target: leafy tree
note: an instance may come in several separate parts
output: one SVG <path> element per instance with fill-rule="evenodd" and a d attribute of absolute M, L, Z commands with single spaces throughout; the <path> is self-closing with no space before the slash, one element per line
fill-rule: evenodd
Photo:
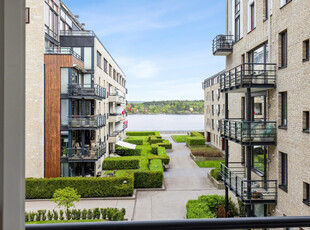
<path fill-rule="evenodd" d="M 50 200 L 54 202 L 61 208 L 62 206 L 66 208 L 68 214 L 69 207 L 70 208 L 75 206 L 74 202 L 79 202 L 81 198 L 81 196 L 77 194 L 77 192 L 74 188 L 68 187 L 67 187 L 63 189 L 59 189 L 54 192 L 53 196 L 54 197 Z"/>

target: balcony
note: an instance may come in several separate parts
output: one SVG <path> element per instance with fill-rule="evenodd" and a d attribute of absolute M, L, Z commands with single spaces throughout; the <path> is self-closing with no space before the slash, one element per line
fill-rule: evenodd
<path fill-rule="evenodd" d="M 113 132 L 113 133 L 109 135 L 109 140 L 108 138 L 109 143 L 114 143 L 114 144 L 118 142 L 119 141 L 120 141 L 119 133 L 121 132 Z"/>
<path fill-rule="evenodd" d="M 68 84 L 68 93 L 70 98 L 74 98 L 81 99 L 79 98 L 98 99 L 106 99 L 106 89 L 96 84 L 86 84 L 70 83 L 72 84 Z"/>
<path fill-rule="evenodd" d="M 108 98 L 109 100 L 109 102 L 114 103 L 121 104 L 125 104 L 126 102 L 125 98 L 123 96 L 116 94 L 114 94 L 110 93 Z"/>
<path fill-rule="evenodd" d="M 244 63 L 228 71 L 221 75 L 220 86 L 221 92 L 232 91 L 236 93 L 241 93 L 246 92 L 246 88 L 253 88 L 252 92 L 253 91 L 260 91 L 264 89 L 271 89 L 276 87 L 276 64 L 267 63 L 269 64 L 261 63 Z"/>
<path fill-rule="evenodd" d="M 61 30 L 60 32 L 60 36 L 95 36 L 95 33 L 93 31 L 89 30 L 82 30 L 84 31 L 76 30 L 71 30 L 73 31 L 67 30 Z"/>
<path fill-rule="evenodd" d="M 60 47 L 58 48 L 51 48 L 45 49 L 45 54 L 50 54 L 67 55 L 71 55 L 80 60 L 81 62 L 82 60 L 81 56 L 74 51 L 73 50 L 72 48 L 64 47 Z"/>
<path fill-rule="evenodd" d="M 252 121 L 248 122 L 241 119 L 220 119 L 220 132 L 222 137 L 243 145 L 276 145 L 276 122 L 262 121 Z"/>
<path fill-rule="evenodd" d="M 106 124 L 106 116 L 104 115 L 89 115 L 85 116 L 77 115 L 73 115 L 73 116 L 68 118 L 68 125 L 69 129 L 74 130 L 90 130 L 99 129 L 105 126 Z"/>
<path fill-rule="evenodd" d="M 233 51 L 234 40 L 234 36 L 232 35 L 217 35 L 215 39 L 213 39 L 212 49 L 213 51 L 213 55 L 218 56 L 226 56 L 232 53 Z"/>
<path fill-rule="evenodd" d="M 104 143 L 97 143 L 99 144 L 94 144 L 90 147 L 80 148 L 81 147 L 72 148 L 68 148 L 68 155 L 67 155 L 69 163 L 70 162 L 91 162 L 96 161 L 103 156 L 106 152 L 106 144 Z"/>
<path fill-rule="evenodd" d="M 114 123 L 122 121 L 124 119 L 124 115 L 123 115 L 120 113 L 110 113 L 109 116 L 109 122 L 114 122 Z"/>
<path fill-rule="evenodd" d="M 221 176 L 224 183 L 243 203 L 248 204 L 259 204 L 257 203 L 265 204 L 269 204 L 276 203 L 277 199 L 277 180 L 252 180 L 248 181 L 246 178 L 246 168 L 240 163 L 232 163 L 230 162 L 228 167 L 221 163 Z M 250 190 L 248 191 L 248 185 Z"/>

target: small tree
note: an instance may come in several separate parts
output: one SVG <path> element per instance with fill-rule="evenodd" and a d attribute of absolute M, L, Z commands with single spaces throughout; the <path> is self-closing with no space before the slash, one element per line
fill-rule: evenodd
<path fill-rule="evenodd" d="M 79 202 L 81 198 L 81 196 L 77 194 L 77 192 L 74 188 L 68 187 L 67 187 L 63 189 L 59 189 L 54 192 L 53 196 L 54 197 L 50 200 L 54 202 L 61 208 L 62 206 L 66 208 L 67 214 L 70 207 L 75 207 L 75 206 L 74 202 Z"/>

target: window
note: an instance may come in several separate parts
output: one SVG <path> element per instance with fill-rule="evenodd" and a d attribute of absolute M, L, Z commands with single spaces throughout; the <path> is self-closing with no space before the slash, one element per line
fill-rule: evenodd
<path fill-rule="evenodd" d="M 218 109 L 217 113 L 218 117 L 220 114 L 220 105 L 218 105 Z"/>
<path fill-rule="evenodd" d="M 212 119 L 212 128 L 214 131 L 214 119 Z"/>
<path fill-rule="evenodd" d="M 280 0 L 281 4 L 281 8 L 282 7 L 289 3 L 290 2 L 292 1 L 290 0 Z"/>
<path fill-rule="evenodd" d="M 280 67 L 283 68 L 287 67 L 287 31 L 280 33 Z"/>
<path fill-rule="evenodd" d="M 240 0 L 235 0 L 235 41 L 241 40 L 240 39 Z"/>
<path fill-rule="evenodd" d="M 303 114 L 303 132 L 308 133 L 309 133 L 309 111 L 304 111 Z"/>
<path fill-rule="evenodd" d="M 269 11 L 268 13 L 269 8 L 268 4 L 269 0 L 264 0 L 264 18 L 267 19 L 269 18 Z"/>
<path fill-rule="evenodd" d="M 250 31 L 254 29 L 255 27 L 255 3 L 253 2 L 250 6 L 250 29 L 249 27 Z"/>
<path fill-rule="evenodd" d="M 280 178 L 280 182 L 281 182 L 279 187 L 283 190 L 287 192 L 288 186 L 288 159 L 287 154 L 283 153 L 279 153 L 281 154 L 281 158 L 280 173 L 281 173 Z"/>
<path fill-rule="evenodd" d="M 69 109 L 69 100 L 67 99 L 61 99 L 61 125 L 68 125 L 68 121 Z"/>
<path fill-rule="evenodd" d="M 220 98 L 220 93 L 221 95 L 220 89 L 218 89 L 218 101 Z"/>
<path fill-rule="evenodd" d="M 69 72 L 69 68 L 61 68 L 61 93 L 66 94 L 68 93 L 68 86 Z"/>
<path fill-rule="evenodd" d="M 305 182 L 303 182 L 303 203 L 308 204 L 306 205 L 310 206 L 310 184 Z"/>
<path fill-rule="evenodd" d="M 107 73 L 107 61 L 108 60 L 104 59 L 104 72 Z"/>
<path fill-rule="evenodd" d="M 253 170 L 261 176 L 265 175 L 267 168 L 267 163 L 265 163 L 267 158 L 267 148 L 264 146 L 254 146 L 253 149 L 252 162 Z"/>
<path fill-rule="evenodd" d="M 245 165 L 245 146 L 242 145 L 241 148 L 241 164 L 244 165 Z"/>
<path fill-rule="evenodd" d="M 113 66 L 109 65 L 109 76 L 112 77 L 112 67 Z"/>
<path fill-rule="evenodd" d="M 309 39 L 305 41 L 303 43 L 303 61 L 309 61 Z"/>
<path fill-rule="evenodd" d="M 92 53 L 92 47 L 84 47 L 84 65 L 85 69 L 93 69 Z"/>
<path fill-rule="evenodd" d="M 214 91 L 212 89 L 212 101 L 214 101 Z"/>
<path fill-rule="evenodd" d="M 30 10 L 31 9 L 27 8 L 25 10 L 25 23 L 28 24 L 30 23 Z"/>
<path fill-rule="evenodd" d="M 262 115 L 262 103 L 254 103 L 254 115 Z"/>
<path fill-rule="evenodd" d="M 214 115 L 214 105 L 212 105 L 212 115 Z"/>
<path fill-rule="evenodd" d="M 101 68 L 101 56 L 102 56 L 100 52 L 98 50 L 97 53 L 97 66 Z"/>
<path fill-rule="evenodd" d="M 281 94 L 280 92 L 280 97 L 281 105 L 280 103 L 281 109 L 280 113 L 281 115 L 280 127 L 285 127 L 286 129 L 287 125 L 287 92 L 282 92 Z"/>
<path fill-rule="evenodd" d="M 113 71 L 113 79 L 116 80 L 116 72 L 114 68 Z"/>

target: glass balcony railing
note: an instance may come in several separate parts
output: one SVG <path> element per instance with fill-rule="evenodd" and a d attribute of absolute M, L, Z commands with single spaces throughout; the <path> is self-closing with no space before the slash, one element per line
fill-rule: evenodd
<path fill-rule="evenodd" d="M 57 48 L 49 48 L 45 49 L 45 54 L 57 54 L 68 55 L 72 55 L 77 58 L 77 59 L 82 60 L 81 56 L 74 51 L 73 50 L 72 48 L 68 47 L 59 47 Z"/>
<path fill-rule="evenodd" d="M 95 33 L 91 30 L 84 30 L 82 31 L 78 30 L 61 30 L 60 32 L 60 36 L 95 36 Z"/>
<path fill-rule="evenodd" d="M 71 129 L 75 129 L 79 130 L 84 129 L 98 129 L 104 127 L 106 124 L 106 116 L 104 115 L 88 115 L 84 116 L 78 115 L 74 115 L 68 118 L 68 127 Z"/>
<path fill-rule="evenodd" d="M 89 147 L 90 146 L 86 146 L 83 148 L 79 147 L 69 148 L 67 149 L 67 153 L 68 161 L 88 161 L 86 160 L 92 161 L 97 160 L 103 156 L 106 152 L 106 144 L 104 143 L 96 143 L 98 144 L 93 144 Z"/>
<path fill-rule="evenodd" d="M 45 33 L 54 39 L 58 41 L 58 34 L 49 28 L 45 26 Z"/>
<path fill-rule="evenodd" d="M 227 138 L 235 142 L 240 143 L 244 145 L 276 145 L 276 122 L 264 121 L 252 121 L 248 122 L 241 119 L 220 119 L 220 132 L 222 137 Z"/>
<path fill-rule="evenodd" d="M 221 75 L 220 82 L 220 87 L 221 91 L 236 90 L 243 88 L 263 88 L 267 89 L 276 87 L 276 64 L 268 63 L 244 63 L 234 68 L 233 68 Z"/>
<path fill-rule="evenodd" d="M 220 56 L 224 56 L 228 55 L 233 52 L 234 38 L 234 36 L 232 35 L 217 35 L 215 39 L 213 39 L 212 46 L 213 54 L 216 55 Z"/>
<path fill-rule="evenodd" d="M 69 97 L 76 97 L 74 98 L 86 97 L 93 98 L 106 99 L 106 89 L 96 84 L 86 84 L 70 83 L 72 84 L 68 84 L 68 91 Z"/>
<path fill-rule="evenodd" d="M 240 198 L 242 202 L 246 204 L 263 203 L 267 204 L 268 203 L 276 203 L 277 199 L 277 180 L 246 180 L 246 168 L 240 163 L 233 163 L 229 162 L 229 167 L 227 167 L 221 162 L 221 174 L 222 180 L 227 187 L 239 198 Z"/>

